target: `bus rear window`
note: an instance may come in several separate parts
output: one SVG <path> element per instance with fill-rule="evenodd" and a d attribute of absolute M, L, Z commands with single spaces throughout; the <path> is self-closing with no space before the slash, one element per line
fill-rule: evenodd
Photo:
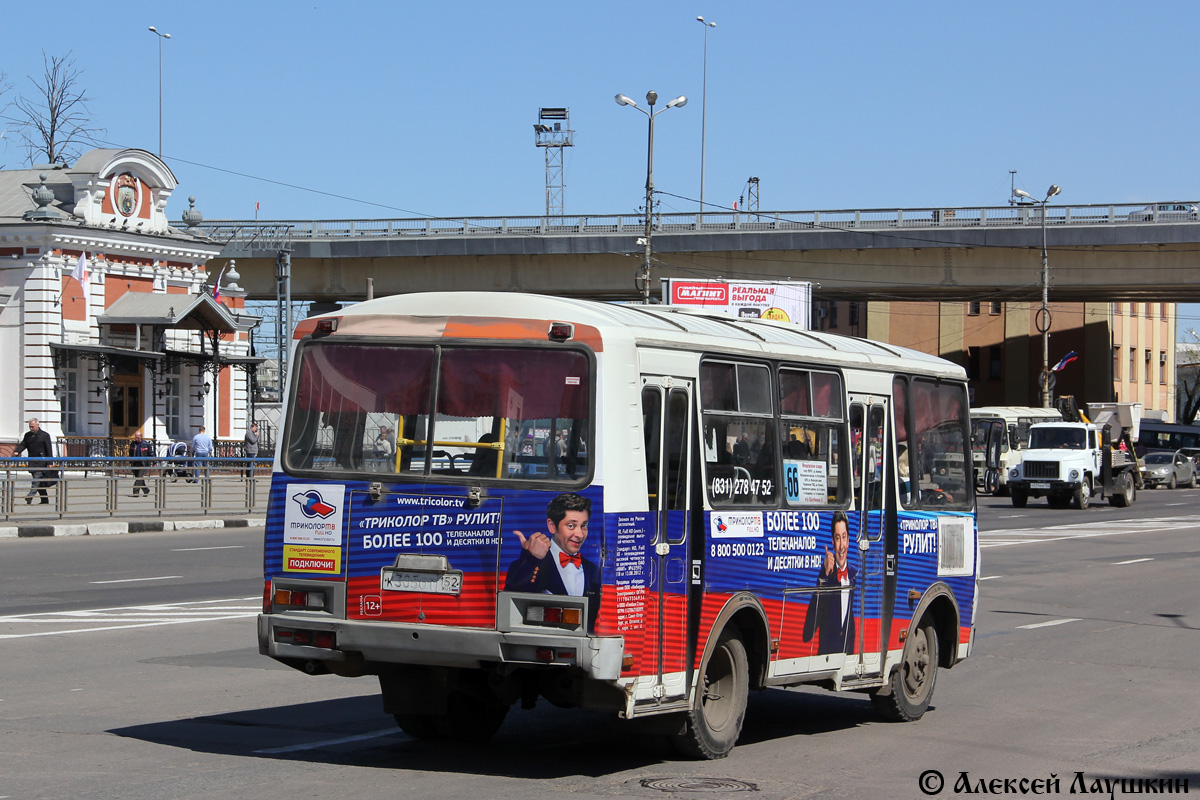
<path fill-rule="evenodd" d="M 591 365 L 587 352 L 565 348 L 417 347 L 324 341 L 307 344 L 299 358 L 296 389 L 285 436 L 285 469 L 303 472 L 368 473 L 365 477 L 444 476 L 449 479 L 577 482 L 588 476 L 591 394 Z"/>

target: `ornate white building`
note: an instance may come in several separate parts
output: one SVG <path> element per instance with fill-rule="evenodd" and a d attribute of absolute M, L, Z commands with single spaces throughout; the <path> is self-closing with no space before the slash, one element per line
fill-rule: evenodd
<path fill-rule="evenodd" d="M 203 424 L 214 437 L 240 443 L 250 417 L 254 372 L 261 359 L 250 356 L 250 331 L 260 320 L 245 313 L 245 292 L 237 286 L 236 265 L 225 272 L 226 284 L 214 293 L 204 264 L 222 249 L 194 227 L 202 219 L 192 204 L 175 228 L 168 221 L 167 205 L 178 182 L 165 163 L 147 151 L 98 149 L 88 152 L 72 167 L 60 164 L 0 172 L 0 360 L 6 380 L 0 384 L 0 456 L 9 454 L 34 416 L 53 437 L 62 456 L 120 452 L 135 429 L 162 445 L 169 439 L 189 439 Z"/>

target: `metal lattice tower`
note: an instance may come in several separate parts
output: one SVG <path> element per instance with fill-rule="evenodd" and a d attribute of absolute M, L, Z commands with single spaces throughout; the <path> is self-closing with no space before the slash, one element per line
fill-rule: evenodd
<path fill-rule="evenodd" d="M 748 198 L 747 211 L 756 212 L 759 210 L 759 177 L 750 177 L 747 182 Z"/>
<path fill-rule="evenodd" d="M 546 216 L 561 216 L 565 213 L 563 200 L 564 186 L 563 148 L 573 146 L 573 132 L 569 125 L 569 110 L 565 108 L 540 108 L 538 122 L 534 124 L 536 146 L 545 149 Z"/>

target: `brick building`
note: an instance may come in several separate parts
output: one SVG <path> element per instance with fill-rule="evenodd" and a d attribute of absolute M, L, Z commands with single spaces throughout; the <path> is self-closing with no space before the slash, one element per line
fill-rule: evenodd
<path fill-rule="evenodd" d="M 873 301 L 866 303 L 815 301 L 812 328 L 875 339 L 947 358 L 967 368 L 972 405 L 1041 406 L 1039 379 L 1042 368 L 1042 338 L 1033 320 L 1041 303 L 992 301 L 956 302 Z M 1052 366 L 1073 350 L 1079 358 L 1055 374 L 1054 396 L 1072 395 L 1080 405 L 1101 401 L 1141 402 L 1146 411 L 1162 411 L 1173 420 L 1176 403 L 1175 347 L 1176 305 L 1172 303 L 1050 303 L 1052 322 L 1048 363 Z"/>

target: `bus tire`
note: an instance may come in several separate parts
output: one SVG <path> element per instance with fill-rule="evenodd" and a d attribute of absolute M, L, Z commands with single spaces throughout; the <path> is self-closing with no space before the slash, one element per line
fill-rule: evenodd
<path fill-rule="evenodd" d="M 687 713 L 683 731 L 672 737 L 672 743 L 677 751 L 684 756 L 701 759 L 715 759 L 725 757 L 732 750 L 740 735 L 747 704 L 749 684 L 748 661 L 744 645 L 735 629 L 725 628 L 701 670 L 702 684 L 696 687 L 693 708 Z"/>
<path fill-rule="evenodd" d="M 1011 493 L 1011 499 L 1013 507 L 1021 509 L 1026 507 L 1028 502 L 1028 492 L 1023 488 L 1013 487 L 1010 489 Z"/>
<path fill-rule="evenodd" d="M 446 741 L 464 743 L 482 743 L 490 740 L 503 724 L 509 707 L 498 702 L 478 698 L 461 691 L 453 691 L 447 698 L 447 713 L 434 715 L 403 713 L 393 715 L 398 726 L 407 734 L 419 740 Z"/>
<path fill-rule="evenodd" d="M 431 715 L 413 714 L 394 714 L 394 719 L 401 730 L 412 738 L 420 740 L 437 740 L 441 738 L 437 724 L 437 717 Z"/>
<path fill-rule="evenodd" d="M 448 701 L 448 713 L 443 717 L 436 718 L 440 736 L 443 740 L 467 743 L 481 743 L 490 740 L 503 724 L 510 707 L 494 700 L 480 698 L 462 691 L 451 692 Z"/>
<path fill-rule="evenodd" d="M 923 619 L 906 641 L 901 663 L 891 674 L 886 692 L 878 691 L 871 694 L 872 704 L 881 717 L 889 721 L 905 722 L 918 720 L 927 709 L 931 701 L 935 687 L 938 664 L 938 642 L 933 626 Z"/>

